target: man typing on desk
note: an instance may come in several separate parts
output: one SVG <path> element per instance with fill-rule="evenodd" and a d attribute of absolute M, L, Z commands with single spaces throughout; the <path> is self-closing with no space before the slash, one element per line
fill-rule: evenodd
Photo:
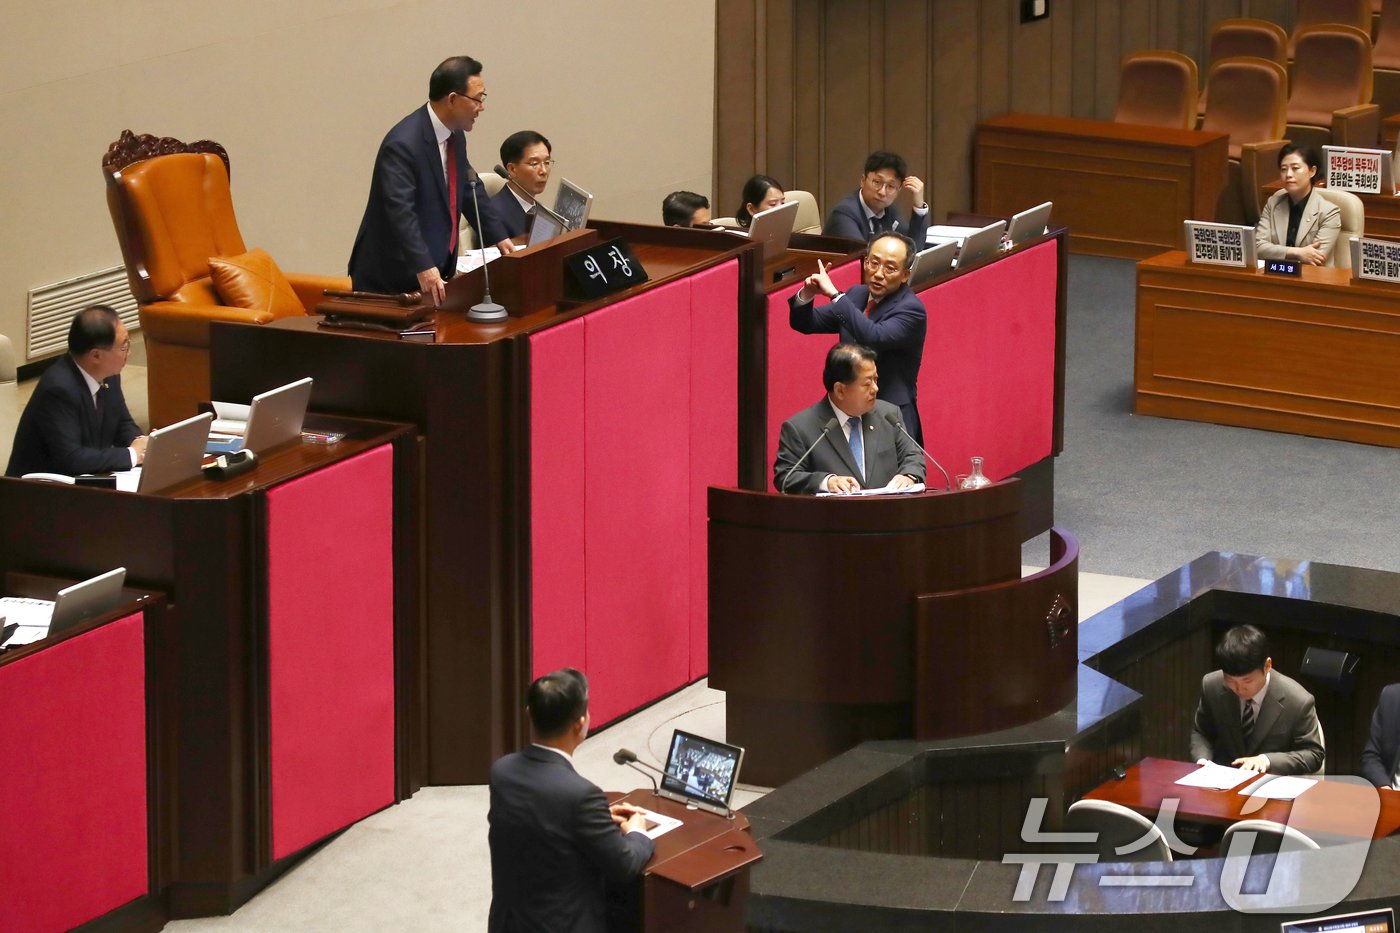
<path fill-rule="evenodd" d="M 603 933 L 608 929 L 606 885 L 636 878 L 655 850 L 652 840 L 645 835 L 645 815 L 628 804 L 608 805 L 602 791 L 574 770 L 572 754 L 586 737 L 589 725 L 587 680 L 579 671 L 565 668 L 536 679 L 529 688 L 526 702 L 535 742 L 522 751 L 505 756 L 493 764 L 490 775 L 489 843 L 492 868 L 492 899 L 489 918 L 490 932 L 565 930 L 581 933 Z"/>
<path fill-rule="evenodd" d="M 1278 775 L 1315 774 L 1322 769 L 1326 754 L 1313 696 L 1293 679 L 1273 670 L 1266 635 L 1253 625 L 1239 625 L 1226 632 L 1214 651 L 1220 668 L 1204 677 L 1190 741 L 1191 758 Z"/>
<path fill-rule="evenodd" d="M 875 352 L 863 346 L 839 343 L 828 352 L 823 373 L 827 397 L 782 423 L 773 480 L 779 491 L 853 493 L 865 488 L 903 488 L 924 482 L 925 464 L 922 455 L 898 424 L 899 410 L 887 402 L 876 400 L 878 383 Z"/>
<path fill-rule="evenodd" d="M 47 368 L 20 418 L 6 475 L 17 476 L 40 472 L 68 475 L 129 470 L 142 463 L 147 441 L 131 417 L 121 389 L 120 373 L 128 359 L 131 345 L 128 330 L 112 307 L 96 304 L 79 312 L 70 324 L 67 354 Z"/>

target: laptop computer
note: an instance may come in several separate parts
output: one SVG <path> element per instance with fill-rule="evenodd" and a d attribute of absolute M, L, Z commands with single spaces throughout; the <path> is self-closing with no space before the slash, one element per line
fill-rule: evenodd
<path fill-rule="evenodd" d="M 60 590 L 54 601 L 17 597 L 0 597 L 0 616 L 13 617 L 0 632 L 0 646 L 12 641 L 14 646 L 29 644 L 42 638 L 60 633 L 86 620 L 107 612 L 121 603 L 126 568 L 120 567 Z"/>
<path fill-rule="evenodd" d="M 1053 206 L 1053 202 L 1048 201 L 1013 215 L 1008 226 L 1007 235 L 1012 247 L 1020 245 L 1025 242 L 1043 235 L 1047 229 Z"/>
<path fill-rule="evenodd" d="M 676 729 L 673 734 L 659 789 L 659 795 L 705 810 L 727 816 L 744 754 L 743 748 Z"/>
<path fill-rule="evenodd" d="M 580 229 L 586 225 L 591 209 L 592 195 L 577 185 L 566 179 L 562 179 L 560 187 L 557 192 L 553 208 L 553 212 L 565 221 L 566 229 L 570 231 Z"/>
<path fill-rule="evenodd" d="M 946 241 L 929 247 L 917 253 L 915 259 L 909 283 L 910 290 L 917 291 L 934 278 L 952 270 L 954 261 L 958 253 L 957 241 Z"/>
<path fill-rule="evenodd" d="M 970 234 L 964 241 L 957 260 L 957 269 L 964 269 L 977 262 L 1000 251 L 1002 238 L 1007 226 L 1006 221 L 997 221 Z"/>
<path fill-rule="evenodd" d="M 152 431 L 149 436 L 136 491 L 145 494 L 153 493 L 199 476 L 213 418 L 212 413 L 204 413 L 169 426 Z"/>
<path fill-rule="evenodd" d="M 216 452 L 231 453 L 247 449 L 258 455 L 272 448 L 300 437 L 314 381 L 310 376 L 253 397 L 243 438 L 225 444 L 221 441 Z"/>
<path fill-rule="evenodd" d="M 549 241 L 567 231 L 569 227 L 565 219 L 537 201 L 532 212 L 526 247 Z"/>
<path fill-rule="evenodd" d="M 788 248 L 799 206 L 798 201 L 790 201 L 753 215 L 748 230 L 748 238 L 763 242 L 763 262 L 770 262 L 782 256 Z M 742 236 L 743 231 L 734 231 Z"/>

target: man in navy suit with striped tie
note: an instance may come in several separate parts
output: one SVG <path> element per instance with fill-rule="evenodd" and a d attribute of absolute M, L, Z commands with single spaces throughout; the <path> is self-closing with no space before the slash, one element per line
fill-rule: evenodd
<path fill-rule="evenodd" d="M 923 245 L 927 229 L 929 209 L 924 197 L 924 184 L 920 178 L 909 174 L 906 162 L 899 154 L 886 151 L 875 151 L 867 157 L 858 189 L 835 204 L 823 227 L 822 234 L 864 241 L 878 233 L 895 232 L 908 236 L 917 244 Z M 912 196 L 913 212 L 907 220 L 897 214 L 893 207 L 895 201 L 904 190 Z"/>

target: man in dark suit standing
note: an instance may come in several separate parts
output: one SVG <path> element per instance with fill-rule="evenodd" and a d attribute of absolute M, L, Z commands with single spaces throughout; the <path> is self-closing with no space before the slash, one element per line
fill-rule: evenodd
<path fill-rule="evenodd" d="M 1220 669 L 1204 676 L 1190 740 L 1191 758 L 1277 775 L 1294 775 L 1319 773 L 1326 759 L 1323 738 L 1312 695 L 1295 681 L 1273 669 L 1265 634 L 1252 625 L 1239 625 L 1226 632 L 1214 651 Z"/>
<path fill-rule="evenodd" d="M 1400 790 L 1400 682 L 1386 686 L 1382 691 L 1372 719 L 1370 735 L 1361 755 L 1361 774 L 1375 786 Z"/>
<path fill-rule="evenodd" d="M 917 379 L 922 360 L 928 317 L 923 303 L 907 286 L 916 249 L 911 239 L 896 233 L 878 234 L 869 245 L 863 268 L 865 285 L 856 286 L 844 294 L 838 291 L 827 274 L 827 267 L 818 261 L 818 272 L 806 279 L 802 288 L 790 300 L 790 327 L 803 334 L 838 333 L 842 342 L 859 344 L 875 350 L 880 356 L 880 399 L 899 407 L 905 428 L 922 446 L 923 438 L 917 403 Z M 817 309 L 813 303 L 818 291 L 831 301 Z"/>
<path fill-rule="evenodd" d="M 376 159 L 368 201 L 349 261 L 349 272 L 355 290 L 393 293 L 420 290 L 439 304 L 445 296 L 445 281 L 455 273 L 459 219 L 465 210 L 474 225 L 477 217 L 469 204 L 481 187 L 468 181 L 475 176 L 467 157 L 465 137 L 486 105 L 481 63 L 467 56 L 457 56 L 440 63 L 430 78 L 428 103 L 396 124 L 383 139 Z M 487 197 L 478 197 L 484 241 L 497 244 L 504 253 L 513 249 Z"/>
<path fill-rule="evenodd" d="M 853 493 L 865 488 L 904 488 L 925 481 L 925 458 L 889 418 L 899 419 L 899 411 L 891 404 L 876 400 L 878 381 L 875 352 L 859 345 L 838 344 L 829 350 L 822 375 L 828 395 L 818 403 L 786 420 L 780 430 L 779 447 L 774 469 L 774 483 L 780 492 L 829 493 Z"/>
<path fill-rule="evenodd" d="M 875 234 L 885 232 L 897 232 L 907 235 L 917 244 L 923 244 L 928 225 L 928 206 L 924 198 L 924 183 L 917 177 L 909 174 L 905 160 L 895 152 L 875 151 L 867 157 L 858 189 L 835 204 L 823 227 L 822 234 L 865 241 Z M 906 223 L 890 209 L 902 191 L 910 191 L 913 203 L 913 213 Z"/>
<path fill-rule="evenodd" d="M 491 855 L 493 893 L 489 919 L 490 933 L 561 931 L 603 933 L 608 929 L 606 884 L 626 882 L 638 875 L 653 853 L 653 841 L 644 834 L 645 818 L 636 808 L 623 804 L 608 805 L 602 791 L 574 770 L 571 755 L 587 735 L 589 723 L 587 681 L 579 671 L 565 668 L 537 679 L 528 690 L 526 703 L 536 742 L 520 752 L 505 756 L 494 763 L 490 775 L 489 843 Z"/>
<path fill-rule="evenodd" d="M 541 134 L 531 130 L 523 130 L 508 136 L 500 148 L 501 165 L 506 171 L 510 181 L 490 199 L 506 233 L 510 238 L 527 234 L 536 199 L 543 194 L 548 184 L 553 164 L 551 143 Z"/>
<path fill-rule="evenodd" d="M 120 373 L 126 363 L 131 347 L 128 331 L 113 308 L 96 304 L 79 312 L 70 325 L 67 354 L 46 369 L 20 419 L 6 476 L 43 472 L 71 475 L 129 470 L 142 463 L 147 441 L 131 417 L 121 389 Z"/>

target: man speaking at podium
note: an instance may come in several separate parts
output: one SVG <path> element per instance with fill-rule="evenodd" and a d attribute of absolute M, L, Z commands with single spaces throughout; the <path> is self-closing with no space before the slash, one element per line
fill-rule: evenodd
<path fill-rule="evenodd" d="M 881 487 L 902 488 L 924 482 L 925 464 L 923 456 L 900 425 L 900 410 L 890 403 L 877 400 L 878 380 L 875 351 L 862 346 L 842 343 L 831 348 L 827 355 L 822 378 L 828 395 L 818 403 L 785 421 L 780 430 L 778 454 L 774 467 L 774 483 L 779 492 L 850 493 Z"/>
<path fill-rule="evenodd" d="M 488 198 L 468 180 L 475 176 L 467 158 L 465 137 L 486 105 L 481 63 L 465 55 L 445 59 L 431 74 L 428 103 L 399 122 L 384 137 L 376 159 L 368 201 L 348 264 L 354 290 L 391 293 L 420 291 L 438 304 L 445 298 L 445 281 L 455 273 L 459 219 L 464 210 L 475 227 L 477 211 L 469 206 L 474 193 L 484 229 L 480 232 L 483 243 L 496 243 L 504 254 L 513 248 Z"/>
<path fill-rule="evenodd" d="M 645 816 L 627 803 L 608 805 L 602 790 L 574 771 L 572 754 L 588 733 L 588 682 L 578 670 L 563 669 L 536 679 L 528 689 L 526 704 L 536 743 L 494 762 L 490 775 L 489 841 L 492 869 L 492 899 L 488 926 L 490 933 L 567 930 L 576 933 L 604 933 L 608 929 L 606 884 L 626 882 L 636 877 L 653 854 L 654 844 L 645 833 Z"/>

